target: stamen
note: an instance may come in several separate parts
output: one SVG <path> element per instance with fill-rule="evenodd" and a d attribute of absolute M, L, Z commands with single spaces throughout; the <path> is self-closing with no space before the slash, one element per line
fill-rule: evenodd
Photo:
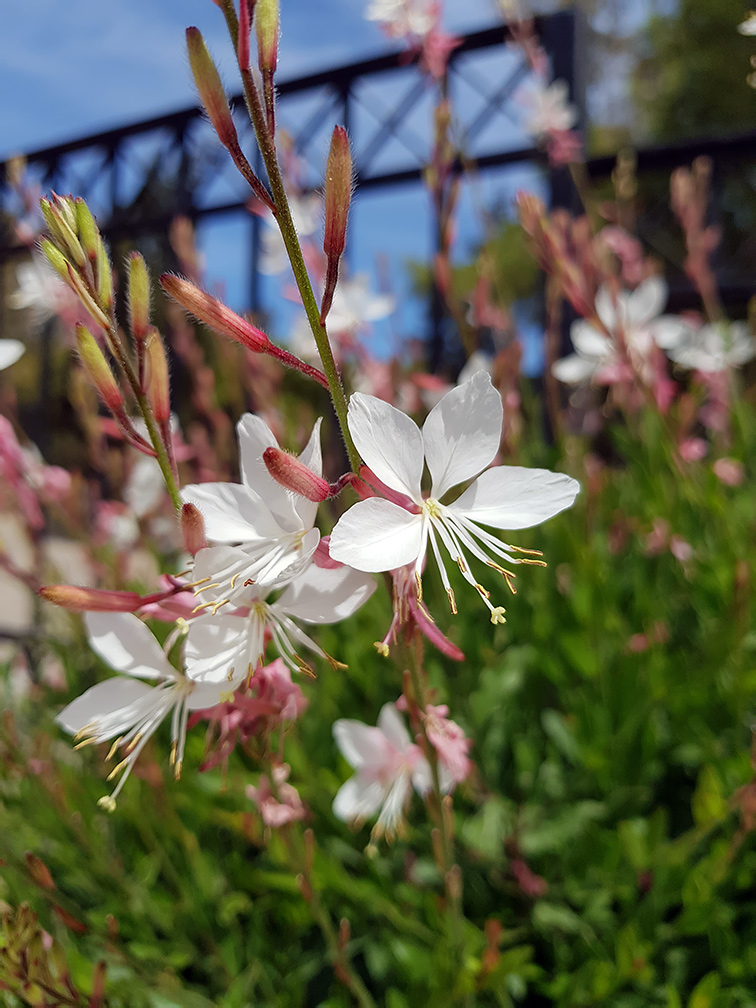
<path fill-rule="evenodd" d="M 128 757 L 117 764 L 111 771 L 105 780 L 110 781 L 114 777 L 125 767 L 129 764 L 130 760 Z"/>
<path fill-rule="evenodd" d="M 105 810 L 110 813 L 114 812 L 116 808 L 116 800 L 111 796 L 106 795 L 100 798 L 97 803 L 97 804 Z"/>
<path fill-rule="evenodd" d="M 452 614 L 456 615 L 458 612 L 453 591 L 453 590 L 450 586 L 447 590 L 447 594 Z"/>
<path fill-rule="evenodd" d="M 292 652 L 292 657 L 296 664 L 299 671 L 314 679 L 318 678 L 313 670 L 296 652 Z"/>
<path fill-rule="evenodd" d="M 253 586 L 255 583 L 254 579 L 247 578 L 243 583 L 243 587 Z"/>
<path fill-rule="evenodd" d="M 514 563 L 547 567 L 548 563 L 542 560 L 532 559 L 523 557 L 512 560 Z"/>
<path fill-rule="evenodd" d="M 388 659 L 390 653 L 388 645 L 384 642 L 374 642 L 374 646 L 380 655 Z"/>
<path fill-rule="evenodd" d="M 417 589 L 417 600 L 419 603 L 422 602 L 423 597 L 423 593 L 421 577 L 419 572 L 415 569 L 414 575 L 416 583 Z"/>
<path fill-rule="evenodd" d="M 92 745 L 96 743 L 96 737 L 88 737 L 81 740 L 81 741 L 74 745 L 74 750 L 76 750 Z"/>
<path fill-rule="evenodd" d="M 229 682 L 233 680 L 235 672 L 235 670 L 234 666 L 231 666 L 227 674 L 226 681 Z"/>
<path fill-rule="evenodd" d="M 505 611 L 504 607 L 496 607 L 491 610 L 491 614 L 490 619 L 492 624 L 502 624 L 506 622 L 504 615 Z"/>
<path fill-rule="evenodd" d="M 239 577 L 241 572 L 236 572 L 238 573 L 234 574 L 231 580 L 230 585 L 231 589 L 233 590 L 236 582 Z"/>
<path fill-rule="evenodd" d="M 474 586 L 482 596 L 486 599 L 490 599 L 490 592 L 477 582 Z"/>
<path fill-rule="evenodd" d="M 348 665 L 344 663 L 340 662 L 324 651 L 325 656 L 331 665 L 334 671 L 344 670 L 348 669 Z"/>
<path fill-rule="evenodd" d="M 169 764 L 172 768 L 175 765 L 176 761 L 178 746 L 178 742 L 177 738 L 174 738 L 171 744 L 171 748 L 169 760 Z M 176 706 L 176 711 L 178 709 Z"/>
<path fill-rule="evenodd" d="M 467 573 L 467 568 L 464 561 L 462 555 L 455 556 L 456 561 L 462 574 Z"/>
<path fill-rule="evenodd" d="M 113 743 L 108 753 L 105 758 L 107 762 L 112 759 L 120 744 L 124 736 L 119 736 Z"/>
<path fill-rule="evenodd" d="M 533 549 L 528 549 L 512 545 L 509 548 L 514 551 L 540 557 L 544 556 L 543 551 Z"/>
<path fill-rule="evenodd" d="M 201 587 L 196 588 L 193 593 L 195 597 L 205 591 L 211 589 L 221 587 L 221 583 L 213 583 L 209 584 L 205 584 Z M 211 580 L 208 578 L 204 580 Z"/>
<path fill-rule="evenodd" d="M 517 590 L 514 585 L 513 581 L 516 575 L 512 572 L 504 570 L 503 573 L 507 581 L 507 585 L 513 595 L 517 595 Z"/>
<path fill-rule="evenodd" d="M 74 738 L 75 741 L 83 737 L 91 732 L 98 725 L 96 720 L 85 725 L 75 733 Z"/>

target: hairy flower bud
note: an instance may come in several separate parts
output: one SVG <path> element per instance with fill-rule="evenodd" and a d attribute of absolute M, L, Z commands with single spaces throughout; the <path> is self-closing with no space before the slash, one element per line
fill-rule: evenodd
<path fill-rule="evenodd" d="M 108 255 L 103 242 L 101 241 L 98 249 L 97 268 L 97 286 L 99 303 L 106 312 L 111 310 L 113 302 L 113 288 L 112 271 Z"/>
<path fill-rule="evenodd" d="M 159 424 L 167 424 L 170 420 L 170 385 L 168 364 L 162 339 L 158 331 L 152 326 L 148 326 L 145 345 L 147 370 L 146 385 L 146 390 L 155 418 Z"/>
<path fill-rule="evenodd" d="M 237 55 L 239 66 L 242 71 L 250 70 L 250 43 L 251 25 L 255 0 L 241 0 L 239 14 Z"/>
<path fill-rule="evenodd" d="M 323 248 L 327 256 L 339 256 L 344 252 L 347 223 L 352 187 L 352 165 L 348 139 L 346 131 L 342 126 L 336 126 L 333 131 L 325 175 L 325 224 Z"/>
<path fill-rule="evenodd" d="M 95 262 L 98 257 L 101 240 L 100 234 L 94 218 L 86 203 L 81 197 L 77 197 L 74 202 L 77 230 L 79 239 L 90 262 Z"/>
<path fill-rule="evenodd" d="M 182 505 L 180 516 L 181 531 L 184 548 L 193 556 L 207 546 L 204 520 L 200 511 L 194 504 L 187 502 Z"/>
<path fill-rule="evenodd" d="M 188 27 L 186 31 L 188 54 L 191 68 L 200 99 L 223 146 L 238 148 L 238 140 L 227 99 L 216 67 L 206 47 L 200 31 L 195 27 Z"/>
<path fill-rule="evenodd" d="M 49 602 L 71 611 L 83 612 L 87 611 L 108 612 L 134 612 L 139 608 L 143 601 L 139 593 L 126 591 L 115 591 L 65 585 L 51 585 L 40 588 L 39 594 Z"/>
<path fill-rule="evenodd" d="M 276 70 L 279 34 L 279 7 L 278 0 L 257 0 L 255 11 L 255 22 L 257 38 L 259 66 L 261 71 L 272 73 Z"/>
<path fill-rule="evenodd" d="M 141 342 L 146 338 L 149 325 L 150 299 L 150 288 L 148 271 L 143 257 L 138 252 L 132 252 L 129 258 L 129 286 L 128 291 L 131 328 L 134 339 Z"/>
<path fill-rule="evenodd" d="M 327 499 L 331 494 L 330 483 L 316 474 L 305 465 L 294 455 L 275 447 L 268 447 L 263 454 L 263 461 L 269 473 L 281 486 L 298 494 L 313 502 L 321 502 Z"/>
<path fill-rule="evenodd" d="M 54 205 L 44 198 L 40 200 L 40 208 L 49 231 L 54 242 L 62 252 L 70 258 L 80 269 L 86 264 L 86 257 L 81 244 L 75 232 L 76 220 L 74 215 L 64 214 L 60 209 L 61 201 L 57 198 Z"/>
<path fill-rule="evenodd" d="M 122 394 L 110 367 L 96 340 L 89 330 L 83 325 L 76 325 L 76 337 L 77 349 L 82 363 L 90 379 L 104 402 L 112 412 L 119 412 L 123 410 L 124 402 Z"/>
<path fill-rule="evenodd" d="M 48 239 L 41 238 L 39 245 L 41 251 L 61 278 L 68 283 L 70 265 L 65 257 L 55 244 Z"/>
<path fill-rule="evenodd" d="M 255 352 L 262 353 L 270 352 L 271 344 L 266 335 L 209 294 L 201 290 L 187 280 L 165 273 L 159 280 L 163 289 L 186 310 L 211 328 Z"/>

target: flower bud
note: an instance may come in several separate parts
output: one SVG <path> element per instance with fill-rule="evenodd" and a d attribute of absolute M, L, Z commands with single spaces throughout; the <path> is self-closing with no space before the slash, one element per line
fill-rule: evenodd
<path fill-rule="evenodd" d="M 67 254 L 78 267 L 83 268 L 86 262 L 86 257 L 81 244 L 74 230 L 76 223 L 74 216 L 72 225 L 59 209 L 59 200 L 54 207 L 48 200 L 42 198 L 40 202 L 40 208 L 53 240 L 60 250 Z"/>
<path fill-rule="evenodd" d="M 135 612 L 142 603 L 142 599 L 138 593 L 126 591 L 115 591 L 74 586 L 70 585 L 52 585 L 43 587 L 39 590 L 39 594 L 49 602 L 71 611 L 126 612 Z"/>
<path fill-rule="evenodd" d="M 27 852 L 26 857 L 27 867 L 31 877 L 35 884 L 41 888 L 48 891 L 52 891 L 56 888 L 55 883 L 49 870 L 42 860 L 31 852 Z"/>
<path fill-rule="evenodd" d="M 325 176 L 325 224 L 323 249 L 328 257 L 339 256 L 344 252 L 347 223 L 352 187 L 352 165 L 348 137 L 344 127 L 336 126 L 333 131 Z"/>
<path fill-rule="evenodd" d="M 133 252 L 129 258 L 129 289 L 128 293 L 131 324 L 131 330 L 135 340 L 141 342 L 146 338 L 149 324 L 150 298 L 150 291 L 149 276 L 144 259 L 139 253 Z"/>
<path fill-rule="evenodd" d="M 68 283 L 70 265 L 61 251 L 49 239 L 41 238 L 39 245 L 41 251 L 61 278 Z"/>
<path fill-rule="evenodd" d="M 238 148 L 238 139 L 228 103 L 218 72 L 212 59 L 208 52 L 201 34 L 196 27 L 188 27 L 186 31 L 188 54 L 191 68 L 200 99 L 223 146 Z"/>
<path fill-rule="evenodd" d="M 90 379 L 104 402 L 112 412 L 122 412 L 124 405 L 124 400 L 115 378 L 107 361 L 97 342 L 87 327 L 79 324 L 76 328 L 76 337 L 77 349 L 82 363 Z"/>
<path fill-rule="evenodd" d="M 146 390 L 155 418 L 159 424 L 165 424 L 170 422 L 170 385 L 168 365 L 163 342 L 158 331 L 150 325 L 145 345 L 147 370 Z"/>
<path fill-rule="evenodd" d="M 180 516 L 181 531 L 184 548 L 193 556 L 207 545 L 204 520 L 200 511 L 194 504 L 186 502 L 182 505 Z"/>
<path fill-rule="evenodd" d="M 77 295 L 80 301 L 95 322 L 103 329 L 108 330 L 110 326 L 110 322 L 107 316 L 102 309 L 96 302 L 79 275 L 69 263 L 68 268 L 67 282 Z"/>
<path fill-rule="evenodd" d="M 257 38 L 259 65 L 261 72 L 271 74 L 275 72 L 277 61 L 279 34 L 279 9 L 278 0 L 257 0 L 255 11 L 255 22 Z"/>
<path fill-rule="evenodd" d="M 240 0 L 238 31 L 237 57 L 239 66 L 242 71 L 248 71 L 250 68 L 250 45 L 251 23 L 253 13 L 253 9 L 255 0 Z"/>
<path fill-rule="evenodd" d="M 328 481 L 316 475 L 295 456 L 278 448 L 270 447 L 263 452 L 263 461 L 269 473 L 281 486 L 298 494 L 313 502 L 322 502 L 330 496 L 331 489 Z"/>
<path fill-rule="evenodd" d="M 186 310 L 211 328 L 257 353 L 269 353 L 272 346 L 265 333 L 253 326 L 209 294 L 201 290 L 187 280 L 165 273 L 159 280 L 163 289 Z"/>
<path fill-rule="evenodd" d="M 103 242 L 101 240 L 98 248 L 97 269 L 97 283 L 99 303 L 105 311 L 110 311 L 113 304 L 113 285 L 111 265 Z"/>
<path fill-rule="evenodd" d="M 86 203 L 82 198 L 78 197 L 74 202 L 78 235 L 85 252 L 91 263 L 98 259 L 101 238 L 97 225 L 93 216 Z"/>

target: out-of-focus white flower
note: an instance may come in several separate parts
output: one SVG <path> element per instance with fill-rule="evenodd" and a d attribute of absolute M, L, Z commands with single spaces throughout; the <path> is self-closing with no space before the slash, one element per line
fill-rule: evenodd
<path fill-rule="evenodd" d="M 379 817 L 372 834 L 377 837 L 385 834 L 391 839 L 401 828 L 404 812 L 413 787 L 423 796 L 433 786 L 430 767 L 419 746 L 412 742 L 402 719 L 393 703 L 387 703 L 381 709 L 376 727 L 370 726 L 356 720 L 340 719 L 333 724 L 334 738 L 342 755 L 356 772 L 338 791 L 333 804 L 333 812 L 340 820 L 359 822 L 379 812 Z"/>
<path fill-rule="evenodd" d="M 546 85 L 537 79 L 533 85 L 522 96 L 522 102 L 530 108 L 525 125 L 528 132 L 538 139 L 546 138 L 555 133 L 569 130 L 576 124 L 578 116 L 577 108 L 568 101 L 568 84 L 561 79 Z"/>
<path fill-rule="evenodd" d="M 262 215 L 266 226 L 261 237 L 261 251 L 259 263 L 260 272 L 269 276 L 275 276 L 285 271 L 289 265 L 289 261 L 285 246 L 278 224 L 269 210 Z M 289 204 L 293 222 L 298 236 L 302 238 L 311 237 L 317 230 L 320 224 L 322 201 L 316 192 L 298 197 L 290 197 Z"/>
<path fill-rule="evenodd" d="M 750 11 L 748 18 L 738 25 L 738 32 L 743 35 L 748 36 L 756 36 L 756 11 Z"/>
<path fill-rule="evenodd" d="M 368 323 L 377 321 L 391 315 L 395 309 L 395 299 L 389 295 L 372 295 L 369 290 L 369 279 L 367 274 L 358 274 L 348 279 L 340 279 L 335 290 L 332 306 L 328 315 L 327 324 L 329 332 L 336 334 L 346 332 L 352 333 Z"/>
<path fill-rule="evenodd" d="M 8 299 L 9 305 L 16 310 L 29 309 L 35 324 L 40 325 L 56 315 L 64 308 L 70 308 L 75 301 L 66 285 L 42 256 L 34 254 L 31 259 L 18 265 L 16 270 L 17 290 Z"/>
<path fill-rule="evenodd" d="M 575 353 L 555 362 L 551 371 L 558 380 L 570 384 L 593 378 L 613 380 L 612 369 L 621 362 L 620 340 L 623 340 L 628 353 L 635 366 L 642 370 L 654 345 L 669 351 L 684 339 L 690 326 L 680 317 L 660 315 L 667 298 L 667 285 L 662 278 L 652 277 L 645 280 L 632 291 L 620 291 L 615 300 L 609 288 L 604 284 L 598 291 L 595 302 L 596 314 L 611 336 L 581 318 L 572 324 L 570 334 Z"/>
<path fill-rule="evenodd" d="M 376 587 L 376 581 L 363 573 L 341 565 L 324 569 L 309 561 L 315 547 L 303 549 L 301 561 L 294 567 L 290 565 L 277 581 L 260 584 L 247 576 L 249 564 L 243 547 L 218 546 L 199 551 L 195 560 L 194 577 L 197 583 L 196 594 L 202 597 L 202 605 L 212 610 L 212 615 L 202 615 L 190 621 L 187 646 L 191 645 L 195 654 L 215 663 L 220 675 L 225 668 L 251 675 L 263 658 L 267 633 L 271 638 L 280 656 L 291 669 L 313 674 L 299 652 L 303 647 L 330 662 L 334 668 L 342 667 L 300 628 L 296 621 L 314 624 L 331 624 L 351 616 L 372 594 Z M 236 612 L 215 613 L 226 604 Z M 270 598 L 273 593 L 286 587 L 276 601 Z M 221 646 L 216 638 L 221 632 L 225 643 Z"/>
<path fill-rule="evenodd" d="M 115 807 L 115 801 L 145 744 L 168 714 L 172 714 L 172 738 L 171 761 L 178 778 L 182 767 L 189 710 L 210 708 L 230 696 L 241 678 L 216 677 L 214 662 L 187 653 L 187 673 L 176 671 L 146 626 L 131 613 L 86 613 L 85 620 L 90 647 L 111 667 L 125 675 L 96 684 L 65 708 L 57 717 L 58 723 L 78 740 L 78 747 L 115 740 L 107 757 L 111 759 L 120 748 L 126 757 L 115 766 L 108 779 L 123 773 L 113 793 L 100 799 L 100 804 L 111 812 Z"/>
<path fill-rule="evenodd" d="M 140 453 L 132 467 L 124 491 L 124 499 L 132 512 L 137 518 L 141 518 L 157 508 L 160 503 L 167 495 L 166 484 L 158 463 L 155 458 Z M 174 443 L 183 444 L 178 418 L 174 413 L 170 419 L 171 433 Z M 149 442 L 147 427 L 140 417 L 133 421 L 134 429 Z"/>
<path fill-rule="evenodd" d="M 481 350 L 474 350 L 461 370 L 456 381 L 456 386 L 463 385 L 473 377 L 478 371 L 484 371 L 490 375 L 492 371 L 493 361 L 491 355 Z M 432 386 L 423 385 L 418 380 L 419 394 L 423 404 L 429 410 L 433 408 L 454 385 L 436 379 L 440 384 Z"/>
<path fill-rule="evenodd" d="M 279 447 L 277 439 L 262 418 L 246 413 L 237 425 L 242 483 L 205 483 L 186 486 L 181 492 L 182 499 L 195 505 L 203 516 L 207 539 L 219 543 L 242 543 L 244 552 L 238 556 L 239 571 L 244 570 L 243 580 L 253 580 L 256 585 L 272 585 L 292 563 L 299 565 L 303 557 L 311 555 L 319 542 L 319 532 L 313 528 L 318 505 L 285 489 L 270 476 L 263 460 L 263 453 L 267 447 Z M 319 419 L 316 423 L 309 441 L 299 460 L 317 475 L 322 477 L 322 458 Z M 231 598 L 236 586 L 229 583 L 222 585 L 223 598 Z M 222 575 L 216 568 L 207 581 L 218 581 Z"/>
<path fill-rule="evenodd" d="M 432 0 L 371 0 L 365 15 L 367 20 L 379 22 L 386 33 L 392 37 L 403 37 L 409 35 L 421 38 L 428 34 L 435 26 L 438 16 L 436 7 Z"/>
<path fill-rule="evenodd" d="M 23 354 L 25 350 L 24 344 L 17 340 L 11 339 L 0 339 L 0 370 L 4 370 L 16 362 Z"/>
<path fill-rule="evenodd" d="M 427 417 L 422 432 L 408 416 L 381 400 L 358 393 L 351 395 L 348 412 L 349 429 L 359 454 L 378 479 L 407 502 L 405 506 L 377 496 L 354 504 L 339 520 L 330 539 L 331 557 L 364 571 L 387 571 L 412 563 L 420 600 L 423 563 L 430 543 L 453 612 L 458 611 L 438 541 L 457 564 L 465 580 L 475 588 L 489 610 L 492 623 L 504 622 L 504 608 L 490 603 L 490 594 L 473 575 L 467 553 L 500 572 L 511 586 L 512 572 L 502 568 L 492 556 L 512 564 L 544 562 L 513 556 L 517 552 L 530 552 L 504 543 L 479 526 L 479 522 L 499 529 L 520 529 L 537 525 L 572 505 L 580 487 L 571 477 L 541 469 L 502 465 L 482 472 L 493 460 L 499 448 L 503 416 L 502 400 L 486 372 L 479 372 L 466 383 L 449 391 Z M 480 474 L 457 499 L 447 505 L 440 502 L 446 492 Z M 432 478 L 430 497 L 422 497 L 421 480 L 426 462 Z"/>
<path fill-rule="evenodd" d="M 756 343 L 746 322 L 717 322 L 704 325 L 697 330 L 689 326 L 685 329 L 684 341 L 669 350 L 669 357 L 685 368 L 708 373 L 715 373 L 742 365 L 756 356 Z"/>

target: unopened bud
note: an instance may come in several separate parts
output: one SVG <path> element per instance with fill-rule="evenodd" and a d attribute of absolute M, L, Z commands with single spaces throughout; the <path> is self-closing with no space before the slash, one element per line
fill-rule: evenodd
<path fill-rule="evenodd" d="M 279 34 L 279 9 L 278 0 L 257 0 L 255 11 L 255 22 L 257 38 L 259 65 L 261 72 L 273 73 L 276 69 L 277 61 Z"/>
<path fill-rule="evenodd" d="M 239 67 L 243 71 L 250 69 L 250 44 L 251 24 L 254 0 L 250 4 L 249 0 L 240 0 L 240 4 L 238 26 L 238 34 L 237 55 Z"/>
<path fill-rule="evenodd" d="M 107 311 L 111 310 L 113 302 L 113 288 L 112 271 L 108 255 L 103 242 L 100 241 L 98 252 L 97 265 L 97 278 L 98 300 L 103 309 Z"/>
<path fill-rule="evenodd" d="M 150 300 L 150 287 L 148 271 L 143 257 L 138 252 L 133 252 L 129 258 L 129 307 L 131 323 L 131 329 L 134 339 L 141 342 L 146 338 L 149 324 Z"/>
<path fill-rule="evenodd" d="M 255 352 L 268 354 L 272 346 L 265 333 L 253 326 L 209 294 L 201 290 L 187 280 L 165 273 L 159 280 L 164 290 L 186 310 L 211 328 Z"/>
<path fill-rule="evenodd" d="M 116 380 L 106 359 L 96 340 L 89 330 L 83 325 L 76 325 L 76 337 L 77 349 L 82 363 L 90 379 L 101 397 L 110 410 L 114 412 L 122 411 L 124 404 L 124 400 Z"/>
<path fill-rule="evenodd" d="M 163 342 L 158 331 L 150 325 L 145 345 L 147 369 L 146 391 L 156 420 L 161 424 L 170 423 L 170 385 L 168 365 Z"/>
<path fill-rule="evenodd" d="M 200 31 L 195 27 L 188 27 L 186 31 L 188 53 L 191 68 L 200 99 L 223 146 L 238 148 L 238 140 L 227 99 L 216 67 L 206 47 Z"/>
<path fill-rule="evenodd" d="M 339 256 L 344 252 L 348 216 L 352 187 L 352 165 L 348 137 L 344 127 L 336 126 L 333 131 L 325 175 L 325 224 L 323 248 L 327 256 Z"/>
<path fill-rule="evenodd" d="M 186 502 L 182 505 L 180 516 L 181 531 L 184 548 L 193 556 L 207 545 L 204 520 L 200 511 L 194 504 Z"/>
<path fill-rule="evenodd" d="M 100 235 L 94 218 L 85 201 L 79 197 L 74 202 L 78 235 L 85 252 L 91 263 L 95 262 L 98 258 L 101 241 Z"/>
<path fill-rule="evenodd" d="M 307 467 L 295 456 L 278 448 L 270 447 L 263 452 L 263 461 L 269 473 L 281 486 L 298 494 L 313 502 L 322 502 L 330 496 L 331 489 L 330 484 Z"/>
<path fill-rule="evenodd" d="M 107 316 L 96 302 L 79 275 L 70 264 L 68 270 L 67 282 L 77 295 L 83 306 L 91 316 L 94 321 L 105 330 L 109 329 L 110 323 Z"/>
<path fill-rule="evenodd" d="M 55 244 L 48 239 L 42 238 L 39 244 L 41 251 L 61 278 L 68 284 L 69 271 L 70 265 L 65 257 Z"/>
<path fill-rule="evenodd" d="M 58 246 L 80 269 L 86 264 L 86 257 L 81 244 L 75 232 L 76 220 L 74 215 L 72 223 L 69 222 L 68 215 L 64 215 L 60 209 L 60 201 L 56 199 L 55 206 L 44 198 L 40 200 L 40 208 L 53 240 Z"/>
<path fill-rule="evenodd" d="M 76 213 L 74 205 L 74 199 L 70 196 L 62 196 L 52 192 L 52 200 L 55 211 L 60 215 L 72 231 L 76 232 Z"/>
<path fill-rule="evenodd" d="M 49 602 L 71 611 L 124 612 L 135 612 L 140 606 L 143 600 L 138 593 L 126 591 L 117 591 L 80 587 L 69 585 L 53 585 L 42 587 L 38 593 Z"/>

